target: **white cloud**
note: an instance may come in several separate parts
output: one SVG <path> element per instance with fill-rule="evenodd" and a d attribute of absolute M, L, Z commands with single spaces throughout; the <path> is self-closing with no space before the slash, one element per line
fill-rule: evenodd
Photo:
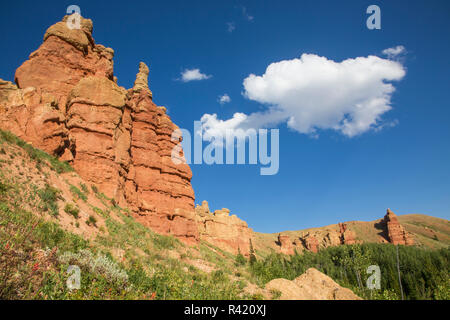
<path fill-rule="evenodd" d="M 231 102 L 231 99 L 228 94 L 224 94 L 218 97 L 220 98 L 218 100 L 221 105 L 223 105 L 223 104 Z"/>
<path fill-rule="evenodd" d="M 234 31 L 236 27 L 234 22 L 228 22 L 226 23 L 227 27 L 227 31 L 231 33 L 232 32 Z"/>
<path fill-rule="evenodd" d="M 196 69 L 187 69 L 182 72 L 181 73 L 181 78 L 180 80 L 184 82 L 203 80 L 211 78 L 211 75 L 202 74 L 198 68 Z"/>
<path fill-rule="evenodd" d="M 227 129 L 244 129 L 253 128 L 257 129 L 286 122 L 289 127 L 301 133 L 317 136 L 319 130 L 331 129 L 341 133 L 346 136 L 352 137 L 372 129 L 380 129 L 385 126 L 381 118 L 383 114 L 391 109 L 391 96 L 395 89 L 389 81 L 399 81 L 405 76 L 405 70 L 401 63 L 387 59 L 383 59 L 376 56 L 359 57 L 338 62 L 313 54 L 303 54 L 299 59 L 285 60 L 270 64 L 263 75 L 259 76 L 251 74 L 244 81 L 244 96 L 251 100 L 267 105 L 267 109 L 262 112 L 256 112 L 248 115 L 241 113 L 235 113 L 231 119 L 225 120 L 217 119 L 217 115 L 206 114 L 201 118 L 204 133 L 211 135 L 218 131 L 223 132 Z"/>
<path fill-rule="evenodd" d="M 247 9 L 245 6 L 242 6 L 242 12 L 245 18 L 249 21 L 253 21 L 254 19 L 254 17 L 253 16 L 248 14 Z"/>
<path fill-rule="evenodd" d="M 388 48 L 382 51 L 382 53 L 390 58 L 394 58 L 399 55 L 405 52 L 406 51 L 404 46 L 400 45 L 398 45 L 398 46 L 390 48 Z"/>

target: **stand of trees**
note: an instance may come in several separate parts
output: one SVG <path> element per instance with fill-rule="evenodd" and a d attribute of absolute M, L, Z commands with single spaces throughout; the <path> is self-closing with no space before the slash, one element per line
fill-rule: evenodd
<path fill-rule="evenodd" d="M 325 248 L 317 253 L 306 252 L 289 257 L 281 254 L 273 253 L 265 258 L 253 262 L 249 267 L 254 278 L 262 285 L 275 278 L 284 278 L 292 280 L 305 272 L 308 268 L 313 267 L 324 273 L 343 286 L 350 288 L 357 294 L 366 299 L 403 299 L 435 299 L 450 299 L 450 248 L 432 251 L 416 247 L 396 246 L 388 244 L 360 244 Z M 381 276 L 381 289 L 369 290 L 366 283 L 371 273 L 367 273 L 367 268 L 370 264 L 380 266 Z"/>

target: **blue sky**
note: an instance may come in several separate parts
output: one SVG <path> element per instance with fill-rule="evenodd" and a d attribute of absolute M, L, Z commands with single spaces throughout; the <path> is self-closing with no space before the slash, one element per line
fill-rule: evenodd
<path fill-rule="evenodd" d="M 28 1 L 10 1 L 0 3 L 0 27 L 3 31 L 0 55 L 0 79 L 13 80 L 15 69 L 41 44 L 46 28 L 62 18 L 68 5 L 73 4 L 80 6 L 82 15 L 94 21 L 94 37 L 96 42 L 115 49 L 114 66 L 119 85 L 130 88 L 134 81 L 139 61 L 145 61 L 150 67 L 149 81 L 155 103 L 166 106 L 172 119 L 179 127 L 193 130 L 193 121 L 198 120 L 205 114 L 216 114 L 219 119 L 229 119 L 237 112 L 248 114 L 267 110 L 268 105 L 245 97 L 243 81 L 251 74 L 262 76 L 271 63 L 298 58 L 304 53 L 313 54 L 338 62 L 351 58 L 373 55 L 386 59 L 381 53 L 384 49 L 402 45 L 406 49 L 399 60 L 406 73 L 399 81 L 392 81 L 396 91 L 390 95 L 391 110 L 382 114 L 380 119 L 387 125 L 380 130 L 372 130 L 350 137 L 337 130 L 317 130 L 318 137 L 296 131 L 282 122 L 274 126 L 280 129 L 280 168 L 278 174 L 271 176 L 259 176 L 259 165 L 191 165 L 197 204 L 206 198 L 213 209 L 228 207 L 258 232 L 274 232 L 320 226 L 350 220 L 372 220 L 382 217 L 388 207 L 398 214 L 422 213 L 445 218 L 450 218 L 450 127 L 449 91 L 450 49 L 450 1 L 212 1 L 51 1 L 32 4 Z M 368 30 L 366 26 L 366 7 L 376 3 L 381 9 L 381 30 Z M 212 77 L 199 81 L 177 81 L 182 71 L 195 68 Z M 218 97 L 226 93 L 232 101 L 221 105 Z M 230 22 L 235 28 L 230 32 Z"/>

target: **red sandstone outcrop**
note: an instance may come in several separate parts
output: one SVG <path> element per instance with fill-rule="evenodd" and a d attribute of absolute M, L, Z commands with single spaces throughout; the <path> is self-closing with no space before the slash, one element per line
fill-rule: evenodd
<path fill-rule="evenodd" d="M 356 236 L 354 232 L 348 229 L 347 224 L 343 223 L 339 223 L 340 235 L 341 244 L 355 244 L 356 242 Z"/>
<path fill-rule="evenodd" d="M 31 87 L 20 89 L 12 83 L 0 79 L 0 128 L 10 131 L 21 138 L 46 151 L 53 154 L 58 154 L 63 152 L 64 146 L 63 137 L 67 136 L 67 130 L 63 123 L 64 119 L 64 114 L 59 111 L 55 100 L 53 96 L 44 94 L 38 89 Z"/>
<path fill-rule="evenodd" d="M 290 255 L 294 254 L 294 250 L 293 243 L 289 236 L 287 235 L 278 234 L 278 242 L 280 246 L 280 249 L 281 253 L 287 254 Z"/>
<path fill-rule="evenodd" d="M 36 51 L 30 54 L 29 59 L 26 61 L 16 70 L 15 79 L 16 84 L 21 88 L 31 87 L 38 88 L 45 94 L 53 96 L 63 112 L 65 107 L 68 95 L 74 86 L 83 78 L 90 76 L 95 76 L 113 80 L 113 62 L 114 50 L 95 43 L 92 37 L 93 24 L 90 19 L 81 18 L 81 29 L 69 29 L 66 24 L 68 16 L 65 16 L 62 21 L 55 24 L 48 28 L 44 36 L 44 42 Z"/>
<path fill-rule="evenodd" d="M 387 233 L 390 243 L 397 245 L 397 244 L 408 245 L 413 245 L 414 241 L 413 239 L 400 224 L 396 215 L 389 209 L 387 209 L 387 212 L 384 218 L 384 222 L 386 225 Z"/>
<path fill-rule="evenodd" d="M 182 149 L 178 157 L 179 163 L 174 163 L 171 158 L 172 149 L 180 140 L 172 139 L 173 132 L 178 128 L 165 112 L 165 108 L 156 106 L 152 99 L 152 93 L 148 87 L 149 68 L 141 62 L 134 86 L 130 91 L 119 87 L 113 74 L 113 50 L 95 43 L 92 34 L 92 20 L 81 18 L 81 29 L 71 29 L 66 25 L 67 17 L 50 27 L 45 34 L 43 44 L 17 69 L 15 77 L 16 85 L 0 79 L 0 128 L 9 130 L 35 146 L 70 162 L 82 178 L 97 186 L 99 190 L 122 205 L 131 209 L 133 215 L 142 223 L 160 233 L 174 235 L 186 242 L 192 243 L 198 241 L 198 228 L 194 208 L 195 197 L 190 182 L 192 175 L 190 168 L 185 162 Z"/>
<path fill-rule="evenodd" d="M 243 255 L 248 256 L 250 252 L 250 242 L 253 237 L 253 230 L 249 228 L 246 222 L 241 220 L 235 215 L 229 215 L 229 209 L 224 208 L 211 213 L 207 201 L 203 201 L 201 205 L 197 205 L 196 210 L 199 228 L 199 233 L 200 239 L 207 241 L 224 250 L 236 254 L 240 251 Z"/>
<path fill-rule="evenodd" d="M 316 237 L 309 233 L 304 236 L 301 237 L 302 240 L 306 249 L 312 252 L 317 253 L 319 249 L 319 243 Z"/>
<path fill-rule="evenodd" d="M 332 246 L 336 246 L 341 244 L 341 240 L 339 236 L 339 234 L 334 231 L 328 231 L 324 237 L 323 237 L 321 242 L 320 243 L 323 248 L 329 247 Z"/>
<path fill-rule="evenodd" d="M 126 203 L 138 214 L 138 220 L 158 232 L 174 235 L 189 242 L 197 241 L 198 237 L 194 207 L 195 194 L 190 183 L 192 176 L 191 168 L 183 161 L 176 165 L 171 158 L 171 152 L 173 148 L 179 141 L 172 141 L 171 137 L 173 132 L 177 128 L 166 114 L 164 108 L 158 107 L 153 103 L 151 94 L 149 90 L 135 90 L 136 88 L 129 91 L 132 127 L 130 155 L 131 161 L 126 179 L 125 194 Z"/>

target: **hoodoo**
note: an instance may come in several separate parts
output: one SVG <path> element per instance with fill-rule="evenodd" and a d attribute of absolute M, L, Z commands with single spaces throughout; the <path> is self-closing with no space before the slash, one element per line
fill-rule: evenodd
<path fill-rule="evenodd" d="M 394 212 L 393 212 L 388 208 L 386 214 L 384 218 L 384 222 L 386 226 L 388 238 L 390 243 L 395 244 L 411 245 L 414 244 L 414 240 L 400 224 L 397 217 Z"/>

